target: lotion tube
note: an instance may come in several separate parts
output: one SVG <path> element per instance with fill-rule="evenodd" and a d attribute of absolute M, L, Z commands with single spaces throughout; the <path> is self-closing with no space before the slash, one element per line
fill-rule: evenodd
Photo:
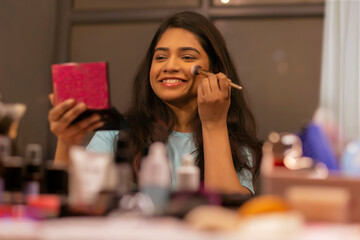
<path fill-rule="evenodd" d="M 97 199 L 100 192 L 106 187 L 107 183 L 107 174 L 110 166 L 112 162 L 112 158 L 110 154 L 94 153 L 85 151 L 85 148 L 75 146 L 70 149 L 70 162 L 71 160 L 70 171 L 69 202 L 70 206 L 77 208 L 85 208 L 94 205 Z"/>

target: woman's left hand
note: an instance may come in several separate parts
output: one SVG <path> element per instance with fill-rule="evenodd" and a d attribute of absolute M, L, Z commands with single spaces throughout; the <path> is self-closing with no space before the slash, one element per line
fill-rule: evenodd
<path fill-rule="evenodd" d="M 212 74 L 207 78 L 203 78 L 200 83 L 198 87 L 198 110 L 201 121 L 203 127 L 211 128 L 226 125 L 227 116 L 230 105 L 231 88 L 229 84 L 229 79 L 225 74 L 221 73 Z"/>

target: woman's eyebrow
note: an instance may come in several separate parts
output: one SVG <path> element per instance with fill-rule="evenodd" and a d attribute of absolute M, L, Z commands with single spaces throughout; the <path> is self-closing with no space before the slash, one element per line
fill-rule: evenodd
<path fill-rule="evenodd" d="M 159 51 L 169 51 L 169 48 L 161 47 L 159 47 L 155 49 L 154 52 Z"/>
<path fill-rule="evenodd" d="M 178 50 L 183 51 L 194 51 L 199 54 L 201 53 L 195 48 L 191 47 L 179 47 Z M 159 47 L 155 49 L 154 52 L 159 51 L 169 51 L 169 48 L 163 47 Z"/>
<path fill-rule="evenodd" d="M 199 55 L 200 53 L 196 48 L 190 47 L 180 47 L 179 50 L 182 51 L 188 51 L 188 50 L 197 52 Z"/>

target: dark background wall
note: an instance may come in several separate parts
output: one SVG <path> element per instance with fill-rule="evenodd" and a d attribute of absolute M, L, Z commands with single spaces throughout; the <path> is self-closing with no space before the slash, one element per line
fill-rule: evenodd
<path fill-rule="evenodd" d="M 48 145 L 49 135 L 47 117 L 47 113 L 50 106 L 47 95 L 51 90 L 50 65 L 53 59 L 54 47 L 54 33 L 56 5 L 54 0 L 0 0 L 0 92 L 2 96 L 2 101 L 6 103 L 13 103 L 18 102 L 27 104 L 27 110 L 20 124 L 18 144 L 21 155 L 27 143 L 38 143 L 43 146 L 45 156 L 49 157 L 49 143 Z"/>
<path fill-rule="evenodd" d="M 70 0 L 0 0 L 0 90 L 3 102 L 10 103 L 18 102 L 27 104 L 28 109 L 20 125 L 18 143 L 21 155 L 27 143 L 39 143 L 43 146 L 45 159 L 53 158 L 56 140 L 49 130 L 47 115 L 50 106 L 48 95 L 51 91 L 51 78 L 50 67 L 52 63 L 68 61 L 108 61 L 110 65 L 111 100 L 120 111 L 124 111 L 128 104 L 132 79 L 138 66 L 159 23 L 163 18 L 187 6 L 208 15 L 224 35 L 247 94 L 259 126 L 259 138 L 265 139 L 270 131 L 297 131 L 310 120 L 318 104 L 320 75 L 323 17 L 321 11 L 323 5 L 314 8 L 303 5 L 242 7 L 231 9 L 213 7 L 209 10 L 210 0 L 198 1 L 167 1 L 169 5 L 165 6 L 163 1 L 154 1 L 155 9 L 148 6 L 144 9 L 136 10 L 149 1 L 77 0 L 73 6 Z M 122 9 L 131 6 L 133 9 Z"/>

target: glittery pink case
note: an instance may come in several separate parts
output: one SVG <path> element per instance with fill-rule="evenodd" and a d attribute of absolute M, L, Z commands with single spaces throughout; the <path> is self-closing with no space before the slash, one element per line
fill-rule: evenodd
<path fill-rule="evenodd" d="M 76 63 L 52 64 L 52 70 L 53 92 L 55 96 L 55 105 L 66 100 L 66 99 L 73 98 L 78 102 L 83 102 L 87 105 L 88 109 L 95 110 L 102 110 L 110 108 L 107 68 L 107 62 L 94 62 L 92 63 Z"/>

